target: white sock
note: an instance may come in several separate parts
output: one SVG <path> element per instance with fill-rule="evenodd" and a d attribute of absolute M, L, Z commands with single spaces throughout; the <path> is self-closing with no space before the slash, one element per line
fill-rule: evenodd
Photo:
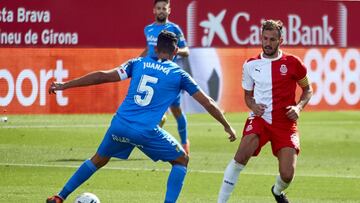
<path fill-rule="evenodd" d="M 291 183 L 287 183 L 283 181 L 279 175 L 276 178 L 275 186 L 274 187 L 273 191 L 276 195 L 280 195 L 290 184 Z"/>
<path fill-rule="evenodd" d="M 236 162 L 233 158 L 228 165 L 224 173 L 224 178 L 220 190 L 218 198 L 218 203 L 226 203 L 228 200 L 233 190 L 238 179 L 240 173 L 243 169 L 245 166 Z"/>

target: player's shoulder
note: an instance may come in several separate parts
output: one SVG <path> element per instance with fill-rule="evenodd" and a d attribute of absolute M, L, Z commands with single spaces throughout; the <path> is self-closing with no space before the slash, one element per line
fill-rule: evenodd
<path fill-rule="evenodd" d="M 301 59 L 297 56 L 293 54 L 286 52 L 282 52 L 282 56 L 283 54 L 282 58 L 289 61 L 297 62 L 301 62 Z"/>
<path fill-rule="evenodd" d="M 123 64 L 121 66 L 125 68 L 129 68 L 134 66 L 140 62 L 144 60 L 144 57 L 135 57 L 137 58 L 132 58 L 128 60 Z"/>
<path fill-rule="evenodd" d="M 175 23 L 174 23 L 170 21 L 168 21 L 166 25 L 168 29 L 169 27 L 171 29 L 175 32 L 181 32 L 181 30 L 180 26 Z"/>
<path fill-rule="evenodd" d="M 167 67 L 171 68 L 174 72 L 175 71 L 182 70 L 180 66 L 176 63 L 174 61 L 168 60 L 164 63 Z"/>
<path fill-rule="evenodd" d="M 145 31 L 146 30 L 150 29 L 156 25 L 155 22 L 150 24 L 149 24 L 144 27 Z"/>
<path fill-rule="evenodd" d="M 186 79 L 184 80 L 189 80 L 189 79 L 191 80 L 192 78 L 190 74 L 181 68 L 179 67 L 180 68 L 175 68 L 172 70 L 173 76 L 173 78 L 177 78 L 181 80 Z"/>
<path fill-rule="evenodd" d="M 177 24 L 171 21 L 168 21 L 167 24 L 168 26 L 177 27 L 175 28 L 179 28 L 181 27 Z"/>
<path fill-rule="evenodd" d="M 137 63 L 145 60 L 146 57 L 137 57 L 135 58 L 129 59 L 129 62 L 133 63 Z"/>
<path fill-rule="evenodd" d="M 244 64 L 247 65 L 247 64 L 251 64 L 255 63 L 260 60 L 261 60 L 261 55 L 259 54 L 254 56 L 253 56 L 247 59 Z"/>
<path fill-rule="evenodd" d="M 169 60 L 168 60 L 165 62 L 161 64 L 163 65 L 167 68 L 169 69 L 172 74 L 181 74 L 183 70 L 178 64 L 173 61 Z"/>

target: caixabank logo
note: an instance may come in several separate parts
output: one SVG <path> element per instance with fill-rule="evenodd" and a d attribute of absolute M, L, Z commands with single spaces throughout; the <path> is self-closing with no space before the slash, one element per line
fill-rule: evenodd
<path fill-rule="evenodd" d="M 267 19 L 279 19 L 284 23 L 283 32 L 284 45 L 297 46 L 332 46 L 347 47 L 347 9 L 345 5 L 341 3 L 332 4 L 326 11 L 314 14 L 303 9 L 295 8 L 289 3 L 283 6 L 290 9 L 279 9 L 277 14 L 269 13 L 268 9 L 254 5 L 254 2 L 246 2 L 247 9 L 243 8 L 243 4 L 237 3 L 233 1 L 227 1 L 220 5 L 212 4 L 205 5 L 203 1 L 193 1 L 188 5 L 187 12 L 187 35 L 190 46 L 214 47 L 255 46 L 261 45 L 261 22 Z M 313 7 L 321 7 L 321 4 L 314 4 Z M 302 6 L 306 7 L 309 2 L 304 2 Z"/>

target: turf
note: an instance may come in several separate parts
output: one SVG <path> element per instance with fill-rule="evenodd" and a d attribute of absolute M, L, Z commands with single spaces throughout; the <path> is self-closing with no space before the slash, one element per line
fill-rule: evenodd
<path fill-rule="evenodd" d="M 0 123 L 0 202 L 45 202 L 46 197 L 58 192 L 67 180 L 82 162 L 94 154 L 111 119 L 112 115 L 10 115 L 8 123 Z M 289 199 L 295 202 L 305 203 L 320 202 L 360 202 L 360 112 L 356 111 L 349 112 L 303 112 L 299 123 L 302 150 L 298 162 L 295 180 L 287 191 Z M 180 197 L 178 202 L 216 202 L 218 192 L 225 167 L 234 154 L 240 139 L 233 143 L 228 142 L 221 126 L 207 114 L 188 115 L 189 133 L 191 144 L 191 157 L 189 165 L 189 171 Z M 138 150 L 134 150 L 128 161 L 112 159 L 107 166 L 99 171 L 89 180 L 70 195 L 67 202 L 72 202 L 77 195 L 85 191 L 95 193 L 103 203 L 112 202 L 163 202 L 166 182 L 170 167 L 168 163 L 159 162 L 155 163 L 151 161 Z M 243 173 L 229 202 L 273 202 L 270 190 L 277 173 L 277 162 L 271 153 L 270 147 L 266 146 L 258 157 L 251 160 Z M 240 135 L 246 114 L 229 113 L 226 115 Z M 164 128 L 176 136 L 176 124 L 171 114 Z"/>

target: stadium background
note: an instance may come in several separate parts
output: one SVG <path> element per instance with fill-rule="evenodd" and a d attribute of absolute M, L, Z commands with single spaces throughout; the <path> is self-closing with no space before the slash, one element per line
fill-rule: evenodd
<path fill-rule="evenodd" d="M 50 96 L 46 90 L 53 77 L 60 81 L 77 77 L 90 71 L 106 69 L 117 66 L 127 59 L 138 56 L 145 46 L 143 27 L 153 21 L 152 0 L 125 1 L 111 0 L 76 0 L 40 0 L 24 1 L 0 0 L 0 118 L 8 117 L 7 122 L 0 122 L 0 203 L 43 202 L 48 196 L 57 192 L 83 161 L 92 155 L 101 141 L 115 110 L 124 96 L 128 82 L 67 90 Z M 353 1 L 262 1 L 228 0 L 224 1 L 194 0 L 172 0 L 171 20 L 181 25 L 191 48 L 189 60 L 180 61 L 206 91 L 227 111 L 226 116 L 240 136 L 248 111 L 244 105 L 241 84 L 241 71 L 244 60 L 259 53 L 259 28 L 261 19 L 278 18 L 284 22 L 287 29 L 284 50 L 299 56 L 308 67 L 315 93 L 310 103 L 301 115 L 299 123 L 302 150 L 298 160 L 296 176 L 292 185 L 286 191 L 291 202 L 314 203 L 360 202 L 360 150 L 359 146 L 360 118 L 359 109 L 360 83 L 360 46 L 358 22 L 360 18 L 360 3 Z M 179 202 L 207 203 L 216 201 L 224 170 L 237 149 L 240 139 L 229 144 L 221 125 L 207 114 L 189 113 L 187 117 L 189 136 L 191 140 L 191 159 L 187 176 Z M 169 163 L 153 162 L 138 150 L 134 150 L 128 161 L 114 159 L 68 197 L 70 203 L 82 192 L 93 192 L 104 202 L 162 202 L 169 170 Z M 266 145 L 259 157 L 252 159 L 241 176 L 241 182 L 234 191 L 229 203 L 252 203 L 274 202 L 270 189 L 278 172 L 278 163 L 272 154 L 270 145 Z M 187 112 L 203 112 L 201 108 L 184 96 L 182 103 Z M 177 124 L 171 115 L 164 128 L 177 138 Z"/>
<path fill-rule="evenodd" d="M 123 1 L 111 0 L 105 1 L 42 1 L 38 0 L 21 2 L 5 0 L 0 7 L 1 11 L 0 30 L 0 106 L 10 114 L 32 113 L 37 114 L 60 113 L 113 113 L 124 96 L 128 82 L 121 84 L 110 84 L 58 93 L 56 97 L 50 97 L 47 93 L 47 86 L 54 78 L 58 81 L 72 79 L 90 71 L 113 68 L 130 58 L 139 56 L 145 45 L 143 30 L 144 26 L 153 22 L 152 1 Z M 201 87 L 215 99 L 226 112 L 247 111 L 243 101 L 243 91 L 241 87 L 241 71 L 244 60 L 259 53 L 260 49 L 259 37 L 261 20 L 271 18 L 280 19 L 284 22 L 286 30 L 284 34 L 285 39 L 284 50 L 299 56 L 309 69 L 309 73 L 315 93 L 307 110 L 358 110 L 360 106 L 360 43 L 358 39 L 360 28 L 356 26 L 359 16 L 360 4 L 356 2 L 324 1 L 276 1 L 268 2 L 250 1 L 215 1 L 211 4 L 204 0 L 173 0 L 170 19 L 181 26 L 191 49 L 191 57 L 182 60 L 184 66 L 194 77 Z M 202 108 L 185 96 L 182 102 L 183 108 L 188 112 L 203 112 Z"/>

